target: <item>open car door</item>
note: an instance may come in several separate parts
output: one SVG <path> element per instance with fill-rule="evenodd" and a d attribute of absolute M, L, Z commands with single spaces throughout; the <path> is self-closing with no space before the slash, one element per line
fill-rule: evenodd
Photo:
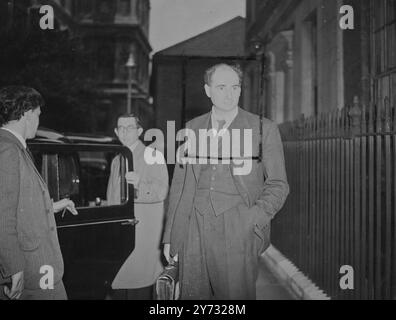
<path fill-rule="evenodd" d="M 126 168 L 133 168 L 132 154 L 129 149 L 122 146 L 114 145 L 30 143 L 29 147 L 33 154 L 36 166 L 48 185 L 51 197 L 55 201 L 68 198 L 74 201 L 79 215 L 74 216 L 68 211 L 57 213 L 56 218 L 59 241 L 64 260 L 65 270 L 63 279 L 69 299 L 104 299 L 117 273 L 127 258 L 133 251 L 135 244 L 135 226 L 133 190 L 133 186 L 128 186 L 125 179 Z M 119 203 L 109 203 L 106 194 L 113 159 L 119 163 L 117 167 L 119 171 L 114 174 L 119 176 L 117 188 L 119 195 Z"/>

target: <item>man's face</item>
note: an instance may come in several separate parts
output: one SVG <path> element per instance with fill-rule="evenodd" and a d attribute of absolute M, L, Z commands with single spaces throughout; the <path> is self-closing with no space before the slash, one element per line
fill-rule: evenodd
<path fill-rule="evenodd" d="M 212 76 L 210 85 L 205 85 L 205 91 L 207 95 L 211 100 L 214 106 L 224 111 L 230 111 L 238 106 L 239 99 L 241 92 L 241 88 L 239 78 L 237 73 L 231 68 L 223 66 L 225 67 L 220 67 L 214 72 Z"/>
<path fill-rule="evenodd" d="M 26 117 L 26 139 L 31 139 L 35 137 L 39 124 L 39 116 L 40 118 L 41 111 L 40 107 L 37 108 L 33 110 L 30 110 L 25 113 Z"/>
<path fill-rule="evenodd" d="M 127 117 L 129 118 L 119 118 L 118 120 L 117 127 L 115 130 L 115 132 L 117 136 L 123 145 L 129 147 L 133 145 L 138 139 L 143 130 L 143 129 L 138 127 L 137 123 L 135 118 L 131 117 Z"/>

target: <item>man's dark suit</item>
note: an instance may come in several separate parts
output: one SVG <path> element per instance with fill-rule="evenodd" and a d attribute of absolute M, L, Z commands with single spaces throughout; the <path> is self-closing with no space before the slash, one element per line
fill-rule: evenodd
<path fill-rule="evenodd" d="M 289 192 L 285 169 L 282 143 L 277 126 L 271 120 L 263 119 L 261 133 L 259 117 L 240 108 L 237 116 L 231 124 L 232 129 L 253 129 L 253 156 L 258 155 L 260 142 L 262 142 L 262 161 L 253 160 L 252 169 L 248 175 L 232 175 L 232 179 L 238 194 L 234 195 L 236 199 L 234 208 L 229 208 L 219 215 L 215 211 L 203 213 L 197 204 L 198 191 L 203 165 L 198 164 L 176 165 L 170 192 L 169 204 L 163 242 L 170 243 L 170 255 L 178 254 L 181 268 L 181 299 L 208 299 L 208 289 L 215 289 L 215 298 L 226 299 L 254 299 L 258 257 L 270 245 L 270 221 L 283 205 Z M 198 138 L 198 130 L 210 128 L 211 113 L 207 113 L 188 122 L 187 128 L 192 129 Z M 233 172 L 234 165 L 231 161 L 229 172 Z M 210 285 L 204 283 L 209 281 Z"/>
<path fill-rule="evenodd" d="M 46 185 L 34 165 L 31 158 L 22 144 L 13 134 L 0 128 L 0 283 L 9 282 L 11 275 L 24 270 L 24 281 L 25 289 L 20 299 L 65 299 L 66 295 L 62 282 L 63 270 L 63 261 L 59 245 L 52 202 Z M 40 290 L 40 280 L 45 274 L 40 272 L 40 268 L 45 265 L 53 267 L 54 273 L 54 289 Z"/>

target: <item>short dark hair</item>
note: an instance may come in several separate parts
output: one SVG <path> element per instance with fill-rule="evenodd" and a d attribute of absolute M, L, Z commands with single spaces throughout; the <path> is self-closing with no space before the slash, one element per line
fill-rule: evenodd
<path fill-rule="evenodd" d="M 39 92 L 32 88 L 23 86 L 8 86 L 0 89 L 0 126 L 4 125 L 11 121 L 20 120 L 26 111 L 34 110 L 45 105 L 44 99 Z"/>
<path fill-rule="evenodd" d="M 243 77 L 243 73 L 242 70 L 239 65 L 230 64 L 224 63 L 219 63 L 221 64 L 217 64 L 209 68 L 205 71 L 204 77 L 204 81 L 206 85 L 210 85 L 212 77 L 215 72 L 218 68 L 225 67 L 231 68 L 234 72 L 235 71 L 238 76 L 241 85 Z"/>
<path fill-rule="evenodd" d="M 118 125 L 118 120 L 122 118 L 135 118 L 136 123 L 138 127 L 139 128 L 143 128 L 143 126 L 142 126 L 140 118 L 135 114 L 133 113 L 124 113 L 122 114 L 117 117 L 116 126 Z"/>

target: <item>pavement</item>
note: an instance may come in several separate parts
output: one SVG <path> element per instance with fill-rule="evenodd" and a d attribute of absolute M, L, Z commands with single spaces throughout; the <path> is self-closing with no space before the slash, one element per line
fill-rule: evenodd
<path fill-rule="evenodd" d="M 260 261 L 259 274 L 258 279 L 256 285 L 256 300 L 294 300 L 297 298 L 292 295 L 281 281 L 267 266 L 263 260 Z"/>
<path fill-rule="evenodd" d="M 299 300 L 330 300 L 331 298 L 304 274 L 289 260 L 278 250 L 274 246 L 270 246 L 263 254 L 260 258 L 260 271 L 257 283 L 257 299 L 260 300 L 266 299 L 281 300 L 290 300 L 294 299 Z"/>

